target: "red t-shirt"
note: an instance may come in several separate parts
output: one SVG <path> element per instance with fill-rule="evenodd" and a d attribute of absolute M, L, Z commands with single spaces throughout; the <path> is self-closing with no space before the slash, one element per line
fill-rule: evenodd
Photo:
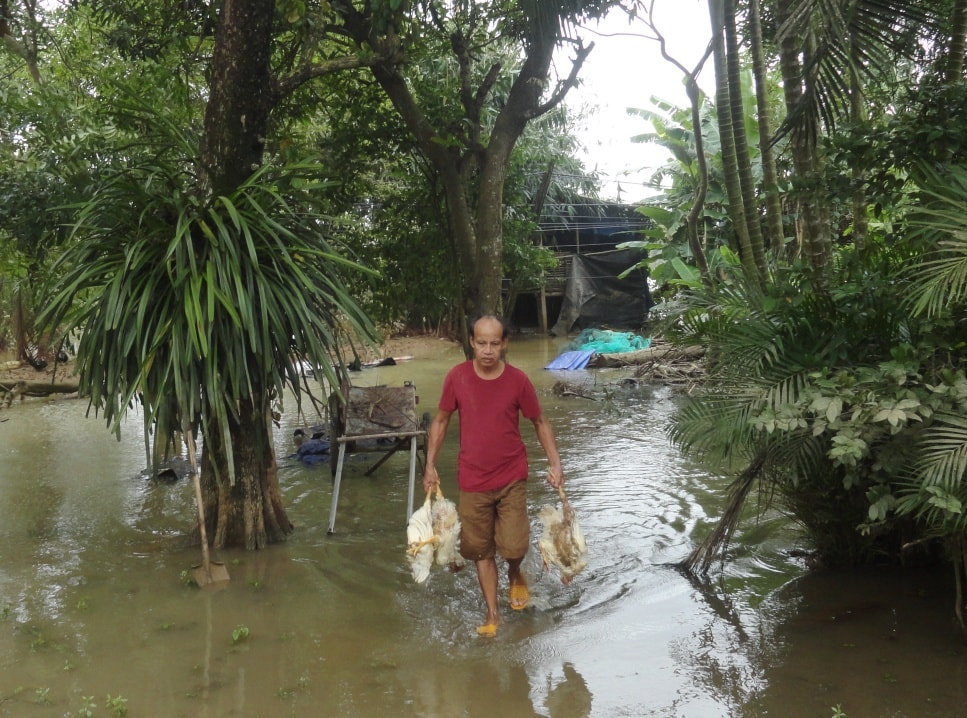
<path fill-rule="evenodd" d="M 528 376 L 521 370 L 506 363 L 500 377 L 491 380 L 479 378 L 474 369 L 472 359 L 451 368 L 444 381 L 439 406 L 442 411 L 459 412 L 458 484 L 462 491 L 477 492 L 501 488 L 515 481 L 527 479 L 528 467 L 526 450 L 519 428 L 519 415 L 532 420 L 540 416 L 541 411 L 536 392 Z"/>

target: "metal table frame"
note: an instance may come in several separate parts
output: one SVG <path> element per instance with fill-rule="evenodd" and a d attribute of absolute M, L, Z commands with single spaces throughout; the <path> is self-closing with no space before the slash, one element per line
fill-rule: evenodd
<path fill-rule="evenodd" d="M 334 436 L 332 440 L 339 446 L 333 480 L 333 492 L 327 533 L 333 535 L 346 453 L 350 452 L 349 446 L 355 442 L 365 440 L 396 439 L 395 443 L 386 450 L 387 454 L 366 472 L 367 476 L 374 471 L 394 453 L 408 444 L 410 449 L 406 522 L 413 513 L 419 440 L 427 436 L 427 427 L 419 422 L 416 416 L 416 405 L 418 401 L 413 385 L 407 382 L 401 388 L 343 386 L 342 394 L 344 401 L 339 402 L 338 411 L 345 417 L 341 428 L 347 432 L 343 435 Z M 380 419 L 373 419 L 374 408 L 382 402 L 380 398 L 368 406 L 368 415 L 364 416 L 353 414 L 353 410 L 358 408 L 358 400 L 355 406 L 351 397 L 359 399 L 361 394 L 366 398 L 370 393 L 377 394 L 395 395 L 397 399 L 410 395 L 410 401 L 404 406 L 398 405 L 389 407 L 398 411 Z M 398 423 L 399 429 L 387 430 L 387 423 Z M 334 435 L 340 427 L 340 422 L 333 418 Z"/>

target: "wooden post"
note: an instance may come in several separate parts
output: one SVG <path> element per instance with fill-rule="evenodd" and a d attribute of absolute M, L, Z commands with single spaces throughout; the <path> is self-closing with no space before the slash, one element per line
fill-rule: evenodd
<path fill-rule="evenodd" d="M 540 330 L 542 334 L 547 335 L 548 333 L 547 306 L 547 298 L 545 286 L 542 284 L 539 295 L 539 318 Z"/>

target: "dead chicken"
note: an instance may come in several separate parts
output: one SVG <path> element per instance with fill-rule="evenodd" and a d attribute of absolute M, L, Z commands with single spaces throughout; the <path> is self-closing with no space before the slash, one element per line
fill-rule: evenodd
<path fill-rule="evenodd" d="M 434 559 L 434 550 L 438 539 L 434 534 L 431 509 L 431 502 L 432 492 L 428 492 L 423 506 L 412 513 L 407 525 L 407 549 L 406 554 L 414 580 L 419 584 L 427 580 Z"/>
<path fill-rule="evenodd" d="M 586 542 L 573 508 L 567 500 L 563 488 L 559 488 L 561 508 L 546 505 L 540 509 L 538 516 L 543 524 L 543 531 L 538 544 L 546 568 L 552 565 L 559 569 L 562 583 L 569 585 L 574 576 L 581 572 L 587 565 L 588 558 Z"/>
<path fill-rule="evenodd" d="M 446 499 L 438 485 L 435 500 L 432 505 L 431 513 L 433 533 L 437 540 L 435 547 L 435 561 L 437 565 L 449 567 L 451 571 L 456 571 L 463 567 L 465 559 L 460 555 L 458 546 L 461 527 L 456 506 L 453 501 Z"/>

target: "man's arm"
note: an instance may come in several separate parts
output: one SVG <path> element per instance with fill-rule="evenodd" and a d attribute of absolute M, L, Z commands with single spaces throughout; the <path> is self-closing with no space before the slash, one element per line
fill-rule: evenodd
<path fill-rule="evenodd" d="M 439 484 L 439 479 L 435 464 L 447 433 L 452 412 L 442 410 L 438 410 L 432 421 L 428 430 L 426 449 L 426 465 L 423 477 L 423 489 L 428 492 L 436 489 Z"/>
<path fill-rule="evenodd" d="M 554 434 L 550 423 L 542 413 L 533 422 L 538 439 L 547 457 L 549 463 L 547 480 L 553 488 L 559 488 L 563 485 L 564 479 L 563 469 L 558 451 Z"/>

